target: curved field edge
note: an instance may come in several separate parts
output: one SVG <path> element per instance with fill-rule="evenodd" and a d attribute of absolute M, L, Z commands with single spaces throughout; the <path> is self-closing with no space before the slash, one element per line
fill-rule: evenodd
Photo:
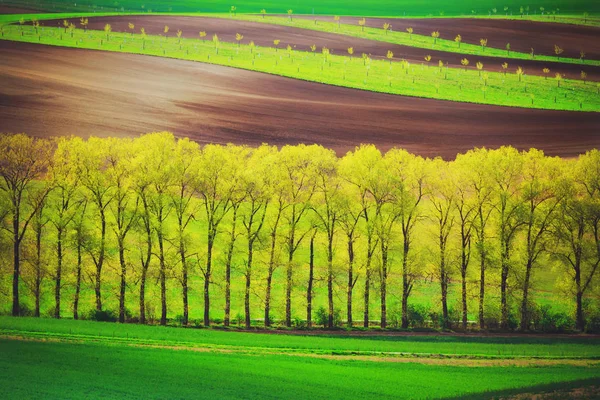
<path fill-rule="evenodd" d="M 446 398 L 472 396 L 481 399 L 496 397 L 500 393 L 527 393 L 593 385 L 600 377 L 599 368 L 576 366 L 495 366 L 479 367 L 377 362 L 358 360 L 345 360 L 273 354 L 247 354 L 183 351 L 161 348 L 149 348 L 91 343 L 36 342 L 0 339 L 0 385 L 3 398 L 81 398 L 85 397 L 134 398 L 258 398 L 377 398 Z"/>
<path fill-rule="evenodd" d="M 232 18 L 237 20 L 285 26 L 343 35 L 358 38 L 411 47 L 459 54 L 492 57 L 517 60 L 531 60 L 542 61 L 551 63 L 576 64 L 592 66 L 600 66 L 600 60 L 586 60 L 585 63 L 578 59 L 538 55 L 532 58 L 530 54 L 489 47 L 484 48 L 480 45 L 463 42 L 459 45 L 452 40 L 438 38 L 435 42 L 432 37 L 395 31 L 386 33 L 385 29 L 364 27 L 364 31 L 359 25 L 341 24 L 319 21 L 317 25 L 312 20 L 297 18 L 293 19 L 272 16 L 266 17 L 247 15 L 240 15 L 231 17 L 212 15 L 202 15 L 206 17 L 225 18 Z"/>
<path fill-rule="evenodd" d="M 381 60 L 362 59 L 326 54 L 320 54 L 291 50 L 284 50 L 216 41 L 193 39 L 167 40 L 159 36 L 146 36 L 117 33 L 106 34 L 100 31 L 88 31 L 74 30 L 68 33 L 61 28 L 39 28 L 38 35 L 33 27 L 8 25 L 4 30 L 0 39 L 47 45 L 165 57 L 226 66 L 337 86 L 390 94 L 470 103 L 554 110 L 588 111 L 595 112 L 600 111 L 600 97 L 596 95 L 600 89 L 581 81 L 562 79 L 556 84 L 541 77 L 527 76 L 526 80 L 521 76 L 490 72 L 482 72 L 444 67 L 420 67 L 401 62 L 389 62 Z"/>
<path fill-rule="evenodd" d="M 513 60 L 533 60 L 551 63 L 570 64 L 590 66 L 600 66 L 600 60 L 586 59 L 584 63 L 581 59 L 565 58 L 543 55 L 536 55 L 532 58 L 531 54 L 490 47 L 483 47 L 478 44 L 463 42 L 459 45 L 452 40 L 439 38 L 434 41 L 432 37 L 407 32 L 389 31 L 380 28 L 364 27 L 354 25 L 320 21 L 316 25 L 312 20 L 301 18 L 289 18 L 280 16 L 247 14 L 234 15 L 218 13 L 213 14 L 205 13 L 157 13 L 147 14 L 133 13 L 129 14 L 117 13 L 97 14 L 53 14 L 35 14 L 17 14 L 0 16 L 0 24 L 14 24 L 21 20 L 29 21 L 33 18 L 40 20 L 88 17 L 113 16 L 164 16 L 197 17 L 228 19 L 249 22 L 261 23 L 335 34 L 396 45 L 435 51 L 473 56 L 482 56 Z"/>
<path fill-rule="evenodd" d="M 435 335 L 424 336 L 410 335 L 365 336 L 344 334 L 334 335 L 317 334 L 309 331 L 305 335 L 230 331 L 226 330 L 149 326 L 82 321 L 27 318 L 0 317 L 0 335 L 5 336 L 21 336 L 49 340 L 60 340 L 64 339 L 130 343 L 136 345 L 172 346 L 178 347 L 263 352 L 277 352 L 293 354 L 312 354 L 350 356 L 383 356 L 481 360 L 520 359 L 543 360 L 598 360 L 600 356 L 600 337 L 593 336 L 554 337 L 550 336 L 507 336 Z"/>

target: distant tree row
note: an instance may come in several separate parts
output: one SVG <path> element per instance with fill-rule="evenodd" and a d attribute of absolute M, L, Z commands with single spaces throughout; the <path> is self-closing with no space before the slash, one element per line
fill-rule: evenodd
<path fill-rule="evenodd" d="M 292 293 L 298 290 L 298 277 L 306 277 L 306 321 L 311 327 L 315 288 L 320 273 L 327 295 L 327 325 L 333 328 L 337 302 L 347 306 L 346 322 L 352 327 L 355 285 L 362 286 L 363 325 L 367 328 L 374 312 L 387 328 L 390 276 L 396 273 L 401 304 L 401 327 L 409 327 L 409 306 L 415 283 L 427 277 L 439 283 L 441 316 L 445 328 L 450 324 L 448 293 L 452 283 L 460 286 L 460 324 L 467 329 L 469 276 L 477 276 L 477 325 L 483 330 L 491 290 L 498 294 L 501 328 L 508 328 L 512 312 L 516 311 L 521 331 L 532 326 L 532 290 L 553 267 L 561 271 L 562 286 L 554 294 L 567 294 L 574 304 L 576 329 L 585 329 L 585 301 L 597 288 L 597 271 L 600 264 L 600 152 L 595 149 L 576 159 L 549 158 L 537 149 L 522 153 L 511 147 L 473 150 L 450 161 L 423 158 L 395 148 L 383 155 L 374 145 L 362 145 L 339 159 L 334 152 L 317 145 L 251 148 L 244 146 L 199 145 L 187 139 L 176 139 L 171 133 L 154 133 L 134 139 L 64 138 L 49 141 L 21 135 L 0 135 L 0 215 L 3 231 L 0 243 L 10 243 L 10 247 L 0 247 L 5 264 L 10 257 L 12 273 L 12 315 L 21 315 L 21 289 L 24 283 L 35 299 L 35 315 L 40 316 L 40 299 L 48 279 L 54 292 L 55 317 L 60 319 L 66 275 L 73 286 L 73 318 L 79 318 L 80 293 L 86 281 L 94 288 L 96 310 L 102 311 L 109 267 L 119 303 L 119 321 L 125 321 L 127 291 L 135 286 L 139 305 L 139 322 L 146 323 L 146 294 L 151 272 L 160 288 L 160 324 L 167 324 L 167 289 L 169 282 L 178 281 L 183 324 L 188 325 L 190 281 L 202 282 L 203 324 L 211 325 L 211 289 L 215 284 L 224 289 L 224 325 L 231 324 L 232 269 L 240 269 L 244 282 L 244 325 L 251 327 L 252 302 L 259 296 L 264 308 L 264 325 L 270 326 L 274 277 L 285 291 L 285 325 L 292 326 Z M 370 309 L 371 296 L 378 296 L 379 313 Z M 216 261 L 225 276 L 214 275 Z"/>

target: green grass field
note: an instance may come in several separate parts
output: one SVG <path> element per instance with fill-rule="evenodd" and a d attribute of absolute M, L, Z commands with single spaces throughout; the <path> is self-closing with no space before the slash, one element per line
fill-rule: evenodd
<path fill-rule="evenodd" d="M 77 28 L 71 32 L 58 28 L 4 25 L 1 39 L 58 46 L 149 55 L 210 63 L 333 85 L 385 93 L 445 100 L 518 107 L 578 111 L 600 111 L 600 86 L 592 82 L 562 79 L 558 81 L 537 76 L 517 75 L 514 64 L 506 74 L 494 72 L 480 71 L 442 66 L 443 60 L 432 60 L 432 65 L 417 65 L 401 62 L 328 54 L 322 49 L 300 50 L 257 47 L 250 44 L 236 44 L 211 40 L 211 38 L 197 39 L 182 39 L 135 35 L 124 33 L 106 33 L 98 31 L 83 31 Z"/>
<path fill-rule="evenodd" d="M 296 14 L 327 14 L 378 16 L 401 16 L 405 15 L 422 16 L 443 14 L 447 16 L 458 15 L 487 14 L 495 7 L 500 14 L 518 14 L 520 6 L 528 6 L 530 14 L 541 14 L 540 7 L 544 7 L 546 14 L 559 9 L 559 14 L 581 14 L 585 12 L 592 14 L 600 14 L 600 3 L 584 0 L 535 0 L 527 2 L 508 0 L 501 2 L 494 0 L 460 0 L 452 2 L 441 0 L 426 1 L 414 0 L 386 0 L 375 2 L 360 0 L 353 0 L 342 2 L 338 0 L 309 1 L 299 0 L 255 0 L 235 2 L 222 0 L 197 1 L 191 0 L 157 1 L 123 0 L 119 1 L 107 0 L 83 0 L 75 2 L 63 0 L 32 0 L 26 1 L 6 0 L 4 4 L 28 5 L 34 8 L 56 11 L 123 10 L 127 11 L 198 12 L 229 12 L 231 5 L 236 6 L 239 13 L 256 13 L 265 8 L 272 13 L 283 13 L 292 8 Z"/>
<path fill-rule="evenodd" d="M 492 398 L 518 392 L 535 393 L 573 387 L 585 387 L 599 383 L 600 373 L 597 363 L 599 339 L 527 338 L 399 337 L 289 336 L 112 324 L 80 321 L 19 319 L 0 317 L 0 396 L 7 399 L 40 398 L 217 398 L 400 398 Z M 390 351 L 435 353 L 435 356 L 421 354 L 419 358 L 396 359 Z M 514 362 L 505 350 L 523 348 L 527 356 Z M 547 358 L 563 355 L 584 360 L 551 360 Z"/>

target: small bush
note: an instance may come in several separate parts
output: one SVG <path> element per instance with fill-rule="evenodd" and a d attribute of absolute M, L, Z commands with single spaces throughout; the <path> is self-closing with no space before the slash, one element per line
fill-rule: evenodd
<path fill-rule="evenodd" d="M 574 328 L 574 322 L 573 318 L 565 313 L 559 312 L 553 312 L 551 306 L 546 304 L 541 306 L 536 307 L 530 312 L 532 327 L 536 330 L 551 333 L 558 333 L 570 331 Z"/>
<path fill-rule="evenodd" d="M 329 319 L 329 315 L 328 310 L 322 306 L 317 309 L 315 317 L 315 323 L 323 327 L 328 327 Z M 341 309 L 334 309 L 333 316 L 333 327 L 340 327 L 342 324 Z"/>
<path fill-rule="evenodd" d="M 292 318 L 292 327 L 296 329 L 306 329 L 307 327 L 307 322 L 302 319 L 296 316 Z"/>
<path fill-rule="evenodd" d="M 32 317 L 34 314 L 34 310 L 29 307 L 30 306 L 25 303 L 20 303 L 19 306 L 19 316 L 24 317 Z"/>
<path fill-rule="evenodd" d="M 424 328 L 428 326 L 429 309 L 424 305 L 417 305 L 409 304 L 407 311 L 409 324 L 411 328 Z"/>
<path fill-rule="evenodd" d="M 116 322 L 118 319 L 118 314 L 111 310 L 94 310 L 96 309 L 92 310 L 88 313 L 87 319 L 94 321 L 103 322 Z"/>

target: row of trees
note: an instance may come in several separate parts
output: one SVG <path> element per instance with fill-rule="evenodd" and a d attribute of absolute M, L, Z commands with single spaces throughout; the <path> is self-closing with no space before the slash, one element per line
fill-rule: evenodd
<path fill-rule="evenodd" d="M 33 268 L 30 287 L 35 298 L 38 317 L 44 276 L 42 248 L 52 248 L 50 273 L 55 297 L 55 318 L 60 318 L 66 256 L 74 266 L 68 269 L 75 288 L 73 308 L 76 319 L 83 275 L 88 275 L 94 291 L 96 310 L 102 310 L 107 265 L 113 265 L 118 281 L 119 320 L 125 321 L 127 289 L 135 284 L 138 289 L 140 322 L 146 322 L 146 294 L 149 271 L 155 270 L 160 290 L 162 325 L 167 323 L 167 283 L 174 278 L 180 285 L 183 323 L 188 325 L 190 272 L 197 266 L 203 286 L 204 325 L 211 325 L 211 288 L 216 282 L 225 289 L 224 324 L 230 324 L 232 272 L 237 257 L 244 279 L 244 320 L 249 328 L 256 280 L 263 282 L 264 324 L 269 327 L 274 274 L 278 268 L 284 269 L 285 325 L 292 325 L 292 292 L 305 261 L 298 259 L 301 248 L 309 254 L 306 297 L 306 319 L 311 325 L 317 259 L 322 248 L 323 279 L 326 283 L 328 326 L 333 327 L 337 287 L 344 290 L 348 325 L 353 326 L 354 290 L 359 281 L 363 287 L 363 326 L 369 326 L 372 290 L 378 289 L 381 327 L 386 327 L 390 274 L 397 270 L 401 292 L 402 327 L 408 327 L 409 302 L 416 282 L 427 275 L 439 282 L 442 316 L 447 327 L 449 321 L 448 290 L 455 281 L 461 286 L 461 325 L 468 327 L 468 276 L 477 275 L 478 326 L 484 328 L 491 273 L 498 274 L 501 326 L 507 329 L 511 310 L 509 285 L 519 285 L 520 329 L 528 330 L 531 320 L 531 293 L 537 270 L 546 271 L 554 264 L 564 272 L 564 288 L 575 304 L 577 329 L 585 328 L 584 298 L 597 284 L 596 272 L 600 263 L 600 151 L 594 150 L 574 160 L 547 157 L 539 150 L 520 152 L 507 146 L 496 150 L 479 149 L 457 156 L 456 160 L 426 159 L 395 148 L 383 155 L 375 146 L 363 145 L 339 159 L 333 151 L 317 146 L 258 147 L 206 145 L 202 147 L 186 139 L 177 140 L 170 133 L 154 133 L 135 139 L 63 138 L 50 141 L 19 135 L 0 135 L 0 218 L 12 244 L 12 315 L 20 315 L 23 242 L 28 238 L 27 261 Z M 214 277 L 215 252 L 219 253 L 225 277 Z M 263 266 L 264 276 L 256 277 L 256 262 Z"/>

